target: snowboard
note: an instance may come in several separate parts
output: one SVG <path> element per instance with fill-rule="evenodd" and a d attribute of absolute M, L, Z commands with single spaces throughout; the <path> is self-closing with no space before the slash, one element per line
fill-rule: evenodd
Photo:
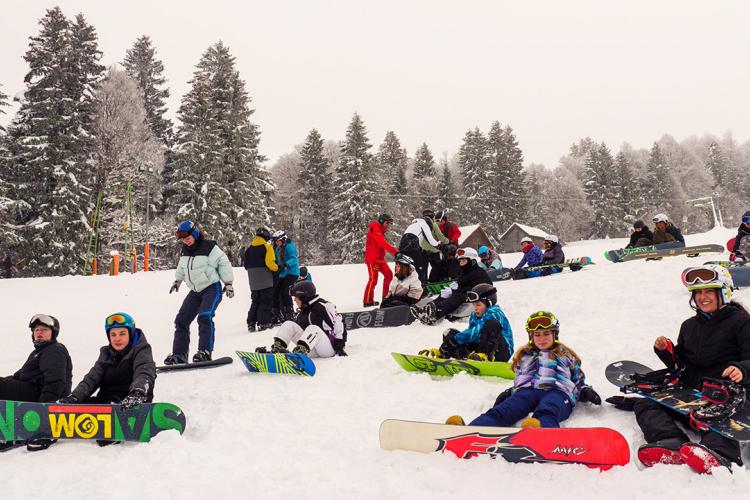
<path fill-rule="evenodd" d="M 516 274 L 515 279 L 521 279 L 541 276 L 544 275 L 555 274 L 561 272 L 564 268 L 568 268 L 572 265 L 585 266 L 594 264 L 590 257 L 582 257 L 578 258 L 566 259 L 563 263 L 557 264 L 540 265 L 523 268 L 521 270 L 524 274 Z"/>
<path fill-rule="evenodd" d="M 436 295 L 440 293 L 444 289 L 451 285 L 455 280 L 446 280 L 432 283 L 427 283 L 426 288 L 428 295 Z"/>
<path fill-rule="evenodd" d="M 698 408 L 706 404 L 698 390 L 676 386 L 666 390 L 649 393 L 636 392 L 635 394 L 648 398 L 685 416 L 689 415 L 690 410 Z M 711 430 L 728 438 L 738 441 L 750 441 L 750 401 L 746 401 L 743 407 L 730 418 L 719 421 L 705 421 Z M 608 380 L 615 385 L 622 388 L 632 382 L 632 373 L 646 373 L 652 370 L 646 366 L 632 361 L 619 361 L 609 365 L 605 370 L 605 375 Z"/>
<path fill-rule="evenodd" d="M 715 265 L 719 265 L 723 267 L 729 268 L 733 268 L 750 267 L 750 262 L 742 261 L 730 261 L 707 261 L 702 264 L 707 265 L 711 264 Z"/>
<path fill-rule="evenodd" d="M 186 417 L 180 408 L 170 403 L 145 403 L 126 410 L 119 405 L 101 404 L 68 404 L 23 402 L 0 400 L 0 441 L 13 441 L 39 439 L 77 439 L 146 442 L 161 431 L 173 429 L 182 434 L 186 426 Z"/>
<path fill-rule="evenodd" d="M 655 245 L 651 245 L 640 247 L 623 248 L 605 251 L 604 255 L 606 259 L 612 262 L 619 262 L 623 261 L 624 257 L 629 255 L 652 252 L 661 249 L 665 249 L 680 248 L 684 247 L 684 244 L 680 242 L 671 242 Z"/>
<path fill-rule="evenodd" d="M 392 352 L 391 355 L 398 365 L 408 372 L 423 372 L 437 376 L 452 376 L 458 373 L 465 372 L 472 375 L 483 376 L 491 376 L 509 379 L 514 379 L 514 373 L 511 368 L 511 364 L 507 362 L 486 362 L 470 360 L 444 359 L 431 358 L 426 356 L 405 354 Z"/>
<path fill-rule="evenodd" d="M 253 373 L 273 373 L 312 376 L 316 373 L 316 368 L 312 360 L 307 355 L 296 353 L 291 353 L 279 354 L 236 351 L 236 353 L 247 369 Z"/>
<path fill-rule="evenodd" d="M 184 364 L 168 365 L 157 366 L 156 371 L 160 373 L 164 372 L 194 370 L 192 369 L 212 368 L 226 364 L 230 364 L 234 361 L 231 357 L 227 356 L 208 361 L 185 363 Z"/>
<path fill-rule="evenodd" d="M 415 319 L 411 313 L 408 305 L 381 308 L 359 311 L 342 313 L 342 318 L 346 327 L 347 331 L 360 328 L 369 328 L 392 327 L 407 325 L 412 323 Z"/>
<path fill-rule="evenodd" d="M 703 245 L 687 247 L 667 248 L 661 248 L 653 250 L 625 255 L 621 260 L 625 262 L 640 259 L 651 259 L 659 257 L 664 257 L 684 255 L 693 256 L 702 253 L 712 253 L 710 252 L 720 253 L 724 251 L 724 247 L 720 245 L 712 244 Z M 640 247 L 644 249 L 649 247 Z"/>
<path fill-rule="evenodd" d="M 498 269 L 491 269 L 487 271 L 488 275 L 492 281 L 501 281 L 508 280 L 512 279 L 512 273 L 510 268 L 502 268 Z"/>
<path fill-rule="evenodd" d="M 449 425 L 401 420 L 386 420 L 381 423 L 379 434 L 381 448 L 388 450 L 402 450 L 426 453 L 450 451 L 460 458 L 471 458 L 480 454 L 486 454 L 494 458 L 499 456 L 509 462 L 526 463 L 582 464 L 605 471 L 617 465 L 626 465 L 630 458 L 630 450 L 627 441 L 619 432 L 608 428 L 510 428 Z"/>

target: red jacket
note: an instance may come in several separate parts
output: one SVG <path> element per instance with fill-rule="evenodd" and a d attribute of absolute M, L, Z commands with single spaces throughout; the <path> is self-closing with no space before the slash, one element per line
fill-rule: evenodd
<path fill-rule="evenodd" d="M 386 240 L 382 225 L 377 221 L 372 221 L 369 225 L 366 239 L 365 260 L 365 264 L 377 264 L 385 261 L 385 253 L 387 252 L 396 255 L 397 249 L 389 244 Z"/>
<path fill-rule="evenodd" d="M 449 239 L 450 243 L 457 246 L 461 233 L 459 229 L 455 224 L 446 221 L 438 225 L 442 233 Z"/>

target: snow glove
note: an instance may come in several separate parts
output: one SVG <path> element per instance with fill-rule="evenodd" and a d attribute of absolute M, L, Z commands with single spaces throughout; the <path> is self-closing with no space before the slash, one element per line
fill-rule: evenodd
<path fill-rule="evenodd" d="M 57 400 L 56 403 L 61 404 L 75 404 L 79 403 L 79 401 L 77 397 L 71 394 L 71 395 L 66 396 Z"/>
<path fill-rule="evenodd" d="M 606 399 L 606 403 L 607 402 L 615 406 L 617 409 L 625 411 L 633 411 L 634 405 L 639 398 L 628 397 L 622 396 L 613 396 Z"/>
<path fill-rule="evenodd" d="M 175 281 L 171 287 L 169 291 L 170 294 L 179 290 L 181 283 L 181 281 Z"/>
<path fill-rule="evenodd" d="M 588 402 L 594 405 L 601 405 L 601 398 L 595 390 L 590 386 L 584 386 L 581 390 L 578 397 L 578 401 L 583 402 Z"/>
<path fill-rule="evenodd" d="M 448 359 L 452 357 L 458 348 L 458 344 L 455 339 L 455 335 L 459 333 L 459 330 L 451 328 L 446 330 L 443 335 L 443 341 L 439 349 L 441 358 Z"/>
<path fill-rule="evenodd" d="M 136 406 L 146 402 L 147 398 L 145 392 L 141 389 L 134 389 L 120 402 L 120 406 L 125 410 L 129 410 Z"/>
<path fill-rule="evenodd" d="M 232 283 L 228 283 L 224 285 L 222 292 L 225 293 L 226 297 L 230 299 L 234 297 L 234 291 Z"/>
<path fill-rule="evenodd" d="M 447 287 L 441 290 L 440 297 L 446 299 L 451 297 L 453 292 L 453 291 L 458 289 L 458 283 L 454 281 Z"/>

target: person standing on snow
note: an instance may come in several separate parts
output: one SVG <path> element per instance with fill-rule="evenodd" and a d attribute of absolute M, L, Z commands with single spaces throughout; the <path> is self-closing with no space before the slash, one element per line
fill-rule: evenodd
<path fill-rule="evenodd" d="M 383 284 L 382 297 L 386 298 L 393 275 L 385 260 L 386 252 L 395 256 L 398 252 L 396 248 L 389 244 L 385 237 L 393 222 L 393 218 L 388 213 L 381 213 L 377 220 L 371 221 L 368 227 L 365 250 L 365 263 L 368 273 L 368 279 L 365 290 L 363 300 L 363 307 L 372 307 L 380 303 L 374 300 L 374 292 L 377 285 L 379 273 L 383 275 Z"/>
<path fill-rule="evenodd" d="M 410 225 L 406 228 L 399 244 L 399 252 L 411 257 L 413 261 L 421 283 L 424 288 L 427 283 L 427 262 L 424 251 L 422 247 L 422 242 L 426 242 L 434 248 L 439 248 L 441 251 L 446 247 L 436 239 L 432 231 L 432 225 L 433 221 L 429 214 L 419 218 L 415 218 Z"/>
<path fill-rule="evenodd" d="M 337 313 L 335 305 L 319 297 L 315 285 L 310 281 L 303 280 L 295 282 L 290 291 L 299 310 L 294 320 L 284 322 L 277 331 L 270 349 L 265 347 L 256 348 L 257 353 L 288 353 L 290 345 L 295 344 L 291 352 L 305 354 L 312 358 L 319 357 L 348 356 L 344 349 L 347 338 L 347 332 L 341 315 Z"/>
<path fill-rule="evenodd" d="M 234 297 L 232 266 L 224 252 L 219 248 L 215 241 L 206 239 L 205 235 L 190 219 L 179 223 L 175 236 L 182 244 L 181 254 L 175 274 L 175 280 L 170 289 L 170 293 L 178 291 L 182 282 L 186 283 L 190 291 L 184 300 L 175 320 L 175 330 L 172 353 L 164 360 L 165 364 L 170 365 L 187 363 L 190 338 L 190 325 L 197 316 L 199 335 L 198 350 L 193 357 L 193 362 L 201 362 L 211 360 L 215 337 L 214 315 L 224 292 L 228 298 Z M 220 282 L 224 283 L 223 289 Z"/>
<path fill-rule="evenodd" d="M 274 315 L 278 323 L 286 321 L 292 318 L 294 314 L 291 298 L 289 294 L 290 287 L 298 280 L 300 273 L 299 267 L 298 252 L 296 246 L 283 230 L 278 230 L 273 233 L 271 241 L 275 247 L 276 262 L 279 268 L 278 275 L 278 280 L 275 286 L 273 300 Z"/>
<path fill-rule="evenodd" d="M 384 299 L 380 307 L 385 308 L 406 305 L 410 306 L 418 302 L 423 294 L 423 290 L 415 269 L 412 260 L 409 256 L 402 254 L 397 254 L 395 261 L 395 278 L 391 283 L 389 287 L 388 294 Z"/>
<path fill-rule="evenodd" d="M 251 292 L 251 303 L 246 320 L 248 331 L 252 332 L 265 330 L 273 327 L 273 317 L 272 313 L 274 298 L 274 273 L 278 271 L 275 252 L 269 241 L 271 237 L 269 230 L 263 227 L 257 229 L 251 244 L 245 251 L 243 264 L 247 271 L 249 284 Z"/>
<path fill-rule="evenodd" d="M 733 248 L 728 249 L 731 253 L 729 257 L 730 261 L 736 261 L 745 262 L 750 261 L 750 209 L 743 214 L 741 224 L 740 224 Z"/>

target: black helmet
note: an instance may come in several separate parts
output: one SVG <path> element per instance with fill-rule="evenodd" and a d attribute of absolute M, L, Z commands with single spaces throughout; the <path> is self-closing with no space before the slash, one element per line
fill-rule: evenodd
<path fill-rule="evenodd" d="M 300 266 L 300 271 L 299 278 L 302 279 L 306 279 L 308 275 L 308 268 L 305 266 Z"/>
<path fill-rule="evenodd" d="M 636 229 L 645 227 L 645 223 L 641 220 L 636 220 L 633 224 L 633 228 L 635 228 Z"/>
<path fill-rule="evenodd" d="M 448 209 L 441 209 L 436 213 L 435 218 L 438 222 L 442 222 L 442 221 L 447 219 L 448 213 Z"/>
<path fill-rule="evenodd" d="M 434 210 L 428 208 L 423 210 L 422 215 L 423 217 L 433 219 L 435 218 L 435 214 Z"/>
<path fill-rule="evenodd" d="M 497 303 L 497 290 L 493 285 L 486 283 L 481 283 L 474 286 L 467 294 L 466 302 L 472 303 L 479 301 L 483 301 L 488 307 Z"/>
<path fill-rule="evenodd" d="M 36 314 L 31 318 L 29 323 L 29 327 L 32 332 L 37 325 L 43 325 L 49 327 L 52 331 L 52 338 L 56 339 L 59 333 L 60 326 L 59 322 L 55 317 L 45 314 Z"/>
<path fill-rule="evenodd" d="M 386 222 L 393 222 L 394 220 L 392 216 L 387 213 L 381 213 L 378 218 L 378 222 L 382 225 Z"/>
<path fill-rule="evenodd" d="M 264 227 L 260 227 L 256 230 L 255 235 L 265 239 L 266 241 L 270 240 L 271 236 L 269 230 Z"/>
<path fill-rule="evenodd" d="M 313 282 L 308 280 L 302 280 L 294 283 L 290 290 L 290 295 L 298 298 L 303 302 L 308 302 L 314 298 L 317 294 L 316 288 Z"/>

